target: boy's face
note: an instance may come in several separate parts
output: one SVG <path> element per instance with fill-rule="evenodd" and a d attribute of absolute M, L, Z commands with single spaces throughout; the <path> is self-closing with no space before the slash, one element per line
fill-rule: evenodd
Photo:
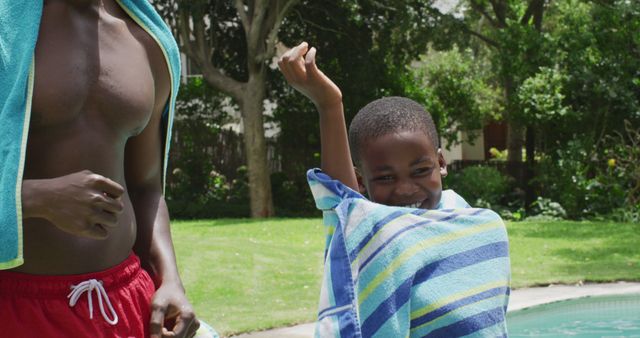
<path fill-rule="evenodd" d="M 447 175 L 446 163 L 440 150 L 436 151 L 434 146 L 426 133 L 422 131 L 401 131 L 394 133 L 388 134 L 366 142 L 361 149 L 361 165 L 358 179 L 361 190 L 365 189 L 371 200 L 377 203 L 393 206 L 402 206 L 426 209 L 432 209 L 436 207 L 440 200 L 442 188 L 441 178 Z"/>

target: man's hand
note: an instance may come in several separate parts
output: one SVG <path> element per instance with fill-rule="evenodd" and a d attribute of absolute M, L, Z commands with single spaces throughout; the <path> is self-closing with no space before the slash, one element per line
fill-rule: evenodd
<path fill-rule="evenodd" d="M 122 196 L 125 190 L 121 185 L 103 176 L 85 170 L 83 171 L 52 179 L 24 180 L 22 188 L 23 212 L 23 218 L 38 217 L 46 219 L 60 229 L 66 232 L 79 236 L 97 239 L 107 239 L 110 229 L 117 227 L 119 215 L 123 212 Z"/>
<path fill-rule="evenodd" d="M 200 325 L 199 321 L 195 317 L 194 312 L 184 293 L 183 289 L 177 285 L 163 284 L 156 292 L 152 300 L 152 309 L 150 327 L 151 338 L 171 337 L 190 338 L 194 336 Z"/>
<path fill-rule="evenodd" d="M 326 109 L 342 104 L 342 95 L 340 89 L 321 71 L 317 67 L 315 62 L 316 48 L 309 49 L 307 42 L 302 43 L 286 52 L 282 55 L 278 62 L 279 68 L 290 85 L 313 101 L 320 112 Z"/>

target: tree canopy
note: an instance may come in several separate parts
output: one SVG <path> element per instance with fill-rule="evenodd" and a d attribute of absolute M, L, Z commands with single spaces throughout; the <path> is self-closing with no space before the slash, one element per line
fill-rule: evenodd
<path fill-rule="evenodd" d="M 277 104 L 273 116 L 266 119 L 281 127 L 274 146 L 286 178 L 278 177 L 278 182 L 290 180 L 303 187 L 305 169 L 319 165 L 319 136 L 317 112 L 308 100 L 288 87 L 274 65 L 275 47 L 293 46 L 304 40 L 318 48 L 318 65 L 342 90 L 347 121 L 365 104 L 379 97 L 393 95 L 408 96 L 422 103 L 433 114 L 444 140 L 456 142 L 457 130 L 474 130 L 493 118 L 509 123 L 509 158 L 518 161 L 526 140 L 527 158 L 532 166 L 535 157 L 557 160 L 573 149 L 581 148 L 593 158 L 596 147 L 640 124 L 640 2 L 627 0 L 567 1 L 533 0 L 460 0 L 450 13 L 441 12 L 439 3 L 431 0 L 358 0 L 240 1 L 233 2 L 154 0 L 169 20 L 189 57 L 195 60 L 209 86 L 234 99 L 245 119 L 249 116 L 259 117 L 246 132 L 245 142 L 251 144 L 265 133 L 262 129 L 265 98 Z M 250 25 L 254 16 L 271 29 L 260 29 Z M 266 177 L 252 176 L 249 164 L 250 189 Z M 210 109 L 220 109 L 220 99 L 214 99 Z M 261 31 L 252 37 L 250 31 Z"/>

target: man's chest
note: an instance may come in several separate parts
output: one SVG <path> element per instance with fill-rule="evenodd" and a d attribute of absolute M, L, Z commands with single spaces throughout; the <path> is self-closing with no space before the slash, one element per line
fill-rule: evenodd
<path fill-rule="evenodd" d="M 169 81 L 168 71 L 161 50 L 152 38 L 117 8 L 109 10 L 99 9 L 94 16 L 68 14 L 53 7 L 49 12 L 45 6 L 35 53 L 35 81 L 33 103 L 32 127 L 52 127 L 69 125 L 81 121 L 92 121 L 121 132 L 134 133 L 144 128 L 154 109 L 168 95 Z"/>

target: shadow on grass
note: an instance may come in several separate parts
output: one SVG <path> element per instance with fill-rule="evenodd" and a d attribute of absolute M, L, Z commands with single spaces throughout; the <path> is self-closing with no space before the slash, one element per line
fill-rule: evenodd
<path fill-rule="evenodd" d="M 576 241 L 575 245 L 567 244 L 574 248 L 557 249 L 554 253 L 566 258 L 590 258 L 596 260 L 600 260 L 605 257 L 617 254 L 626 255 L 636 255 L 640 254 L 638 247 L 640 240 L 640 224 L 622 223 L 565 222 L 555 222 L 519 223 L 511 225 L 508 230 L 510 236 L 520 238 L 534 238 L 569 242 Z M 586 242 L 597 242 L 597 247 L 595 246 L 585 248 Z"/>
<path fill-rule="evenodd" d="M 552 251 L 552 255 L 559 257 L 565 262 L 558 270 L 568 273 L 575 273 L 582 272 L 596 274 L 607 274 L 607 271 L 615 271 L 636 270 L 635 276 L 640 279 L 640 254 L 638 248 L 638 239 L 629 238 L 625 239 L 614 239 L 608 240 L 595 247 L 585 249 L 565 248 Z"/>
<path fill-rule="evenodd" d="M 627 223 L 583 222 L 526 222 L 509 225 L 509 236 L 521 243 L 526 243 L 528 239 L 535 239 L 538 247 L 530 246 L 528 255 L 540 255 L 538 262 L 549 270 L 549 276 L 542 278 L 551 282 L 596 281 L 600 282 L 616 280 L 640 280 L 640 250 L 637 245 L 640 241 L 640 225 Z M 537 279 L 534 275 L 526 278 Z M 553 277 L 556 281 L 546 277 Z"/>

